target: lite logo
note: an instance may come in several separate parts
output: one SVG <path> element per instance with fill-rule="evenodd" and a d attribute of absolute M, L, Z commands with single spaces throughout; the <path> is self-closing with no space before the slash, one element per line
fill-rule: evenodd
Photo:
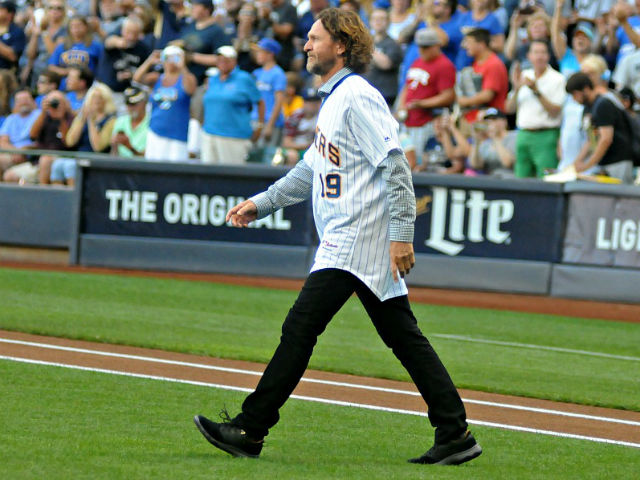
<path fill-rule="evenodd" d="M 512 219 L 514 214 L 514 203 L 509 200 L 486 200 L 483 191 L 455 189 L 449 189 L 442 187 L 432 187 L 430 237 L 424 243 L 431 248 L 451 256 L 458 255 L 464 248 L 463 242 L 467 240 L 476 243 L 487 241 L 496 244 L 509 244 L 511 240 L 510 232 L 502 230 L 502 225 Z M 449 203 L 449 193 L 451 199 Z"/>
<path fill-rule="evenodd" d="M 615 218 L 609 222 L 608 218 L 599 218 L 597 224 L 597 229 L 596 248 L 600 250 L 606 250 L 613 251 L 617 250 L 630 251 L 635 250 L 640 252 L 640 221 Z"/>

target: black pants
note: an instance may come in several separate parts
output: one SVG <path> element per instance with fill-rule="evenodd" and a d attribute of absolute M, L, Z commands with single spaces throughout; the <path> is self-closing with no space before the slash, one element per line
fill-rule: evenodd
<path fill-rule="evenodd" d="M 279 410 L 294 390 L 306 369 L 318 336 L 324 331 L 328 323 L 354 292 L 358 295 L 380 336 L 407 370 L 428 406 L 430 423 L 436 428 L 435 439 L 439 444 L 461 435 L 467 428 L 465 408 L 447 371 L 428 341 L 421 332 L 409 304 L 407 296 L 396 297 L 382 302 L 353 274 L 339 269 L 324 269 L 310 274 L 283 325 L 280 343 L 256 388 L 244 401 L 241 412 L 233 421 L 255 437 L 264 437 L 279 419 Z"/>

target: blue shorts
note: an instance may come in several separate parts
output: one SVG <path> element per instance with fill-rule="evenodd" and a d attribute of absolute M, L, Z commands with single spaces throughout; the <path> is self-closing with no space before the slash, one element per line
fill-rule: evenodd
<path fill-rule="evenodd" d="M 76 160 L 72 158 L 56 158 L 53 162 L 51 167 L 50 180 L 53 182 L 63 182 L 69 179 L 75 179 L 76 173 Z"/>

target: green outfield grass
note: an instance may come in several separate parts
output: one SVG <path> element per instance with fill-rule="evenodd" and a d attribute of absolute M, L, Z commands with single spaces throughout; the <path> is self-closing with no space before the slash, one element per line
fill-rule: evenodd
<path fill-rule="evenodd" d="M 0 413 L 0 472 L 7 479 L 193 479 L 205 478 L 244 479 L 260 478 L 275 479 L 500 479 L 525 478 L 564 479 L 627 479 L 640 469 L 640 456 L 637 449 L 504 430 L 474 427 L 474 433 L 484 447 L 483 456 L 461 467 L 438 467 L 407 464 L 405 459 L 424 453 L 432 440 L 432 431 L 425 418 L 290 400 L 282 410 L 282 420 L 267 438 L 260 460 L 233 459 L 208 444 L 192 424 L 193 414 L 202 413 L 215 417 L 218 407 L 226 403 L 230 409 L 239 405 L 245 394 L 211 388 L 0 360 L 0 376 L 3 386 Z"/>
<path fill-rule="evenodd" d="M 230 358 L 267 362 L 277 344 L 282 321 L 297 292 L 176 280 L 73 273 L 39 272 L 0 268 L 1 328 L 80 339 L 127 344 Z M 423 332 L 430 338 L 459 387 L 640 411 L 640 324 L 468 308 L 458 308 L 413 304 Z M 405 380 L 407 375 L 376 334 L 359 302 L 353 299 L 345 306 L 320 339 L 311 361 L 311 368 Z M 481 339 L 574 349 L 637 358 L 628 360 L 470 342 L 438 337 L 439 334 L 460 335 Z"/>

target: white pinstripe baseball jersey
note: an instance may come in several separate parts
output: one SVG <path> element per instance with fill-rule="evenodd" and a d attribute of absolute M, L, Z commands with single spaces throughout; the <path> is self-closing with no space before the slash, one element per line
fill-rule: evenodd
<path fill-rule="evenodd" d="M 407 290 L 404 280 L 393 281 L 390 264 L 389 208 L 387 194 L 387 185 L 380 166 L 392 150 L 400 150 L 397 123 L 391 115 L 382 95 L 363 78 L 344 68 L 320 89 L 321 93 L 331 92 L 325 98 L 319 115 L 314 142 L 305 154 L 303 160 L 313 171 L 313 211 L 320 242 L 311 271 L 327 268 L 337 268 L 351 272 L 361 280 L 382 300 L 406 294 Z"/>

